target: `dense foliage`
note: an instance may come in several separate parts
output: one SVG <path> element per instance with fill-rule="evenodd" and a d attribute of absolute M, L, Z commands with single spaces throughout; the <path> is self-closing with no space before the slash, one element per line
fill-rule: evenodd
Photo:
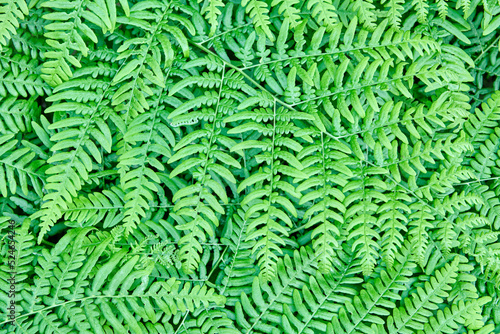
<path fill-rule="evenodd" d="M 0 0 L 0 333 L 208 333 L 212 334 L 265 333 L 500 333 L 500 0 L 488 0 L 118 0 Z"/>

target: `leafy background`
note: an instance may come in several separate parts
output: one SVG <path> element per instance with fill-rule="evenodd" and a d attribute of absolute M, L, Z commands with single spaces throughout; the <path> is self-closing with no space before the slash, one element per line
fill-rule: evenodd
<path fill-rule="evenodd" d="M 99 0 L 1 0 L 0 7 L 0 194 L 1 210 L 0 333 L 494 333 L 500 333 L 499 287 L 500 283 L 500 79 L 500 2 L 496 0 L 381 0 L 249 0 L 235 1 Z M 10 256 L 15 258 L 17 312 L 13 328 L 8 320 Z M 10 254 L 7 241 L 10 220 L 16 223 L 16 251 Z"/>

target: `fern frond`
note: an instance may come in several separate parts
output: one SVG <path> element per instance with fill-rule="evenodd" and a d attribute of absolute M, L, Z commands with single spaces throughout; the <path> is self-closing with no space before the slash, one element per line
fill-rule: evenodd
<path fill-rule="evenodd" d="M 417 15 L 418 21 L 423 24 L 427 23 L 428 17 L 427 19 L 428 13 L 428 8 L 429 6 L 427 2 L 423 0 L 413 0 L 412 4 L 415 8 Z"/>
<path fill-rule="evenodd" d="M 425 333 L 441 333 L 458 329 L 460 324 L 466 325 L 470 329 L 479 329 L 484 328 L 484 323 L 481 316 L 481 306 L 489 302 L 490 297 L 483 297 L 476 300 L 466 302 L 462 301 L 456 304 L 453 304 L 449 309 L 448 307 L 443 310 L 438 310 L 436 317 L 430 318 L 428 323 L 424 327 Z"/>
<path fill-rule="evenodd" d="M 215 33 L 217 29 L 218 25 L 218 19 L 221 14 L 222 14 L 221 9 L 225 6 L 224 2 L 223 2 L 219 0 L 210 0 L 206 1 L 201 13 L 202 15 L 204 14 L 210 25 L 210 30 L 209 37 L 213 36 Z"/>
<path fill-rule="evenodd" d="M 312 119 L 308 114 L 288 111 L 282 108 L 277 109 L 275 104 L 273 110 L 261 108 L 260 115 L 243 111 L 225 119 L 224 122 L 229 123 L 244 120 L 249 120 L 242 124 L 229 130 L 227 134 L 237 134 L 255 130 L 266 138 L 261 141 L 253 140 L 246 140 L 232 147 L 231 152 L 237 152 L 241 150 L 258 149 L 264 152 L 255 156 L 257 163 L 265 162 L 266 166 L 239 185 L 238 190 L 240 192 L 262 181 L 267 181 L 265 186 L 247 195 L 242 202 L 243 205 L 251 204 L 245 214 L 246 219 L 253 218 L 247 229 L 247 240 L 256 238 L 258 240 L 252 251 L 257 254 L 258 262 L 261 268 L 260 276 L 266 281 L 275 276 L 275 267 L 278 257 L 282 252 L 278 245 L 286 244 L 281 235 L 288 237 L 288 231 L 292 226 L 292 221 L 282 208 L 294 217 L 298 216 L 291 201 L 281 194 L 286 193 L 295 197 L 300 197 L 291 182 L 277 180 L 275 175 L 280 175 L 284 178 L 304 179 L 308 176 L 302 171 L 303 165 L 290 151 L 298 152 L 303 148 L 297 141 L 285 135 L 293 133 L 296 129 L 290 122 L 295 119 Z M 272 122 L 267 126 L 254 122 L 258 120 L 269 121 Z M 281 163 L 286 161 L 288 165 Z"/>
<path fill-rule="evenodd" d="M 375 5 L 373 5 L 373 0 L 355 0 L 352 5 L 352 9 L 357 12 L 357 16 L 359 19 L 360 23 L 362 23 L 365 28 L 372 31 L 376 28 L 376 23 L 375 25 L 376 18 L 374 14 Z"/>
<path fill-rule="evenodd" d="M 22 97 L 30 99 L 38 96 L 50 95 L 51 91 L 50 86 L 45 83 L 40 77 L 40 65 L 38 60 L 36 57 L 31 57 L 17 53 L 14 44 L 14 49 L 9 49 L 0 55 L 0 74 L 3 78 L 0 87 L 0 95 L 5 96 L 8 94 L 18 98 Z"/>
<path fill-rule="evenodd" d="M 330 32 L 333 28 L 337 20 L 337 16 L 336 9 L 331 0 L 308 0 L 307 7 L 310 11 L 312 8 L 312 16 L 317 20 L 318 24 L 325 26 L 327 31 Z"/>
<path fill-rule="evenodd" d="M 230 248 L 232 255 L 229 259 L 229 263 L 225 263 L 221 285 L 220 294 L 226 296 L 227 300 L 226 304 L 233 306 L 238 300 L 242 293 L 250 294 L 252 289 L 253 275 L 258 272 L 255 262 L 255 257 L 251 251 L 255 244 L 255 240 L 246 241 L 247 233 L 247 229 L 249 221 L 245 219 L 243 210 L 238 209 L 228 221 L 226 224 L 229 238 L 221 238 L 221 242 L 225 244 Z"/>
<path fill-rule="evenodd" d="M 413 331 L 409 328 L 423 329 L 429 315 L 431 315 L 433 310 L 439 308 L 435 305 L 439 303 L 448 296 L 448 292 L 451 288 L 450 285 L 454 283 L 457 276 L 459 262 L 459 258 L 456 257 L 451 263 L 446 263 L 444 268 L 436 271 L 435 275 L 430 278 L 430 280 L 425 283 L 423 288 L 418 288 L 416 292 L 412 294 L 410 298 L 405 298 L 404 306 L 394 309 L 393 313 L 387 319 L 387 333 L 405 333 Z"/>
<path fill-rule="evenodd" d="M 57 113 L 64 111 L 75 111 L 77 115 L 62 119 L 52 124 L 48 127 L 59 131 L 50 138 L 55 143 L 50 149 L 55 153 L 46 162 L 51 163 L 57 163 L 48 168 L 46 173 L 50 175 L 47 179 L 48 184 L 45 188 L 53 190 L 44 196 L 44 203 L 41 210 L 36 213 L 32 218 L 41 218 L 41 230 L 38 241 L 39 243 L 45 234 L 62 215 L 62 211 L 68 208 L 67 203 L 71 203 L 73 198 L 77 196 L 77 191 L 81 189 L 83 181 L 88 179 L 88 174 L 93 168 L 93 159 L 97 164 L 102 162 L 102 154 L 95 144 L 94 140 L 107 151 L 111 152 L 112 139 L 109 127 L 104 119 L 105 115 L 109 110 L 106 106 L 107 98 L 105 89 L 100 96 L 94 97 L 97 101 L 88 105 L 80 102 L 77 95 L 76 102 L 64 102 L 53 105 L 45 111 Z M 52 98 L 56 101 L 69 95 L 67 91 L 57 96 L 53 94 Z M 87 91 L 82 91 L 83 95 L 87 95 Z M 110 87 L 108 82 L 106 89 Z M 63 151 L 69 149 L 67 152 Z"/>
<path fill-rule="evenodd" d="M 241 4 L 252 19 L 254 25 L 258 31 L 262 31 L 272 42 L 275 38 L 270 29 L 269 12 L 266 2 L 255 0 L 243 0 Z"/>
<path fill-rule="evenodd" d="M 19 145 L 17 140 L 13 139 L 14 134 L 7 134 L 0 137 L 0 192 L 5 198 L 10 194 L 14 195 L 18 192 L 17 187 L 21 188 L 23 193 L 27 196 L 29 188 L 35 189 L 38 195 L 42 196 L 42 188 L 45 184 L 44 161 L 37 158 L 37 154 L 31 150 L 29 146 L 23 144 Z"/>
<path fill-rule="evenodd" d="M 36 102 L 36 98 L 32 97 L 28 99 L 18 99 L 14 97 L 10 97 L 3 100 L 0 106 L 0 133 L 4 134 L 21 132 L 25 133 L 33 131 L 32 122 L 35 122 L 38 118 L 40 114 L 40 109 Z"/>
<path fill-rule="evenodd" d="M 401 5 L 405 3 L 404 2 L 403 0 L 389 0 L 384 6 L 389 8 L 388 13 L 388 18 L 389 22 L 393 27 L 398 28 L 399 28 L 401 23 L 402 14 L 404 7 Z"/>
<path fill-rule="evenodd" d="M 500 158 L 497 152 L 498 152 L 500 145 L 500 128 L 497 127 L 487 140 L 480 146 L 478 151 L 470 161 L 471 166 L 475 171 L 476 179 L 480 180 L 489 178 L 493 175 L 500 175 L 500 169 L 496 166 L 499 166 Z"/>
<path fill-rule="evenodd" d="M 14 50 L 25 55 L 30 56 L 34 59 L 36 58 L 43 59 L 44 55 L 48 51 L 53 49 L 46 44 L 44 39 L 37 35 L 33 36 L 30 32 L 20 32 L 19 34 L 12 36 L 11 40 L 12 50 Z M 47 84 L 48 88 L 51 86 Z M 41 74 L 41 68 L 40 71 Z"/>
<path fill-rule="evenodd" d="M 355 170 L 356 179 L 350 181 L 344 186 L 342 191 L 347 195 L 343 204 L 348 208 L 344 215 L 345 220 L 349 223 L 345 232 L 348 240 L 353 240 L 352 250 L 356 252 L 358 258 L 361 258 L 361 264 L 364 275 L 370 275 L 374 269 L 380 246 L 378 243 L 380 236 L 375 214 L 379 205 L 386 203 L 388 199 L 384 192 L 388 186 L 376 176 L 388 173 L 386 169 L 375 167 L 365 167 L 362 162 L 359 162 Z"/>
<path fill-rule="evenodd" d="M 159 106 L 163 90 L 158 90 L 158 97 L 153 105 L 154 109 L 135 118 L 128 126 L 124 135 L 121 149 L 128 149 L 119 156 L 117 168 L 119 169 L 122 188 L 126 194 L 123 199 L 125 203 L 125 210 L 123 220 L 126 234 L 132 232 L 146 215 L 146 211 L 150 208 L 148 202 L 153 200 L 152 192 L 156 192 L 161 181 L 155 170 L 160 172 L 166 169 L 160 160 L 170 158 L 172 154 L 170 149 L 175 145 L 175 139 L 173 133 L 166 123 L 167 116 L 161 116 L 163 109 Z"/>
<path fill-rule="evenodd" d="M 7 45 L 12 35 L 15 35 L 19 26 L 19 21 L 29 14 L 29 10 L 25 0 L 10 1 L 6 0 L 1 2 L 0 11 L 0 44 L 4 46 Z"/>
<path fill-rule="evenodd" d="M 112 96 L 112 104 L 117 112 L 122 118 L 126 126 L 135 118 L 149 109 L 150 105 L 147 99 L 155 94 L 149 85 L 165 88 L 165 79 L 161 67 L 171 67 L 176 57 L 171 38 L 177 43 L 186 58 L 189 54 L 189 48 L 185 33 L 177 26 L 166 23 L 171 22 L 178 22 L 191 33 L 194 34 L 195 28 L 189 20 L 175 13 L 173 6 L 165 0 L 164 2 L 135 4 L 131 9 L 129 17 L 119 17 L 118 22 L 144 31 L 144 37 L 139 37 L 127 40 L 117 49 L 120 54 L 117 58 L 118 61 L 125 59 L 124 65 L 113 79 L 113 85 L 118 85 L 119 87 Z M 143 19 L 143 11 L 155 12 L 147 18 L 152 22 Z"/>
<path fill-rule="evenodd" d="M 182 326 L 178 328 L 177 333 L 181 334 L 190 333 L 213 333 L 236 334 L 242 333 L 237 330 L 232 319 L 231 320 L 226 312 L 218 309 L 209 309 L 201 307 L 193 313 L 193 318 L 184 322 Z"/>
<path fill-rule="evenodd" d="M 298 26 L 302 21 L 299 15 L 300 11 L 296 6 L 299 2 L 299 0 L 273 0 L 271 7 L 279 5 L 278 13 L 283 15 L 288 21 L 292 29 Z"/>
<path fill-rule="evenodd" d="M 15 281 L 15 285 L 14 293 L 19 294 L 25 289 L 29 289 L 29 284 L 27 281 L 32 271 L 31 264 L 35 257 L 34 253 L 35 245 L 34 236 L 29 233 L 30 219 L 25 219 L 20 226 L 15 229 L 16 235 L 4 235 L 5 229 L 1 229 L 2 235 L 2 240 L 5 240 L 0 252 L 2 259 L 0 281 L 0 309 L 2 310 L 0 318 L 0 322 L 6 321 L 11 311 L 7 312 L 12 296 L 11 287 L 13 277 Z M 16 314 L 19 314 L 19 310 L 17 310 Z M 6 220 L 4 216 L 2 221 Z"/>
<path fill-rule="evenodd" d="M 364 285 L 364 289 L 359 292 L 359 295 L 354 296 L 353 301 L 347 301 L 344 307 L 341 308 L 338 313 L 328 325 L 327 333 L 337 333 L 341 334 L 354 333 L 371 333 L 371 324 L 383 324 L 384 320 L 380 317 L 390 315 L 390 310 L 395 308 L 401 292 L 405 290 L 405 284 L 409 284 L 409 278 L 412 274 L 412 270 L 415 266 L 411 258 L 411 250 L 408 245 L 395 255 L 396 260 L 391 269 L 380 272 L 380 276 Z"/>
<path fill-rule="evenodd" d="M 81 229 L 75 228 L 61 239 L 50 252 L 44 251 L 43 256 L 38 259 L 40 264 L 34 269 L 38 278 L 32 289 L 23 292 L 22 308 L 25 312 L 16 317 L 20 320 L 34 315 L 34 325 L 55 330 L 66 331 L 75 328 L 85 332 L 104 333 L 105 328 L 112 328 L 116 331 L 126 331 L 126 327 L 136 331 L 141 331 L 141 326 L 135 317 L 139 317 L 142 321 L 155 323 L 163 315 L 169 317 L 179 312 L 194 311 L 202 305 L 206 308 L 213 303 L 219 305 L 224 304 L 225 298 L 215 294 L 213 289 L 198 285 L 191 287 L 190 283 L 182 284 L 174 278 L 163 281 L 150 282 L 144 279 L 150 275 L 154 267 L 153 263 L 141 269 L 137 268 L 140 255 L 127 256 L 128 250 L 124 247 L 103 262 L 101 256 L 113 239 L 109 234 L 86 256 L 87 248 L 82 246 L 88 242 L 86 235 L 91 230 L 88 228 Z M 104 322 L 99 321 L 96 316 L 100 313 Z"/>
<path fill-rule="evenodd" d="M 78 198 L 74 198 L 72 202 L 68 204 L 68 209 L 63 210 L 64 217 L 68 226 L 75 227 L 82 227 L 93 226 L 99 223 L 102 223 L 104 228 L 113 227 L 122 221 L 124 215 L 123 211 L 125 194 L 121 188 L 113 187 L 111 189 L 98 192 L 84 196 L 79 196 Z M 76 222 L 73 224 L 70 222 Z"/>
<path fill-rule="evenodd" d="M 319 266 L 321 273 L 328 273 L 332 268 L 332 262 L 336 255 L 335 251 L 339 246 L 340 232 L 338 227 L 344 223 L 344 214 L 346 209 L 343 203 L 345 195 L 335 187 L 343 187 L 353 175 L 348 166 L 354 164 L 349 155 L 351 151 L 349 147 L 328 137 L 324 137 L 323 133 L 316 133 L 312 136 L 316 138 L 316 142 L 303 149 L 296 158 L 303 160 L 304 172 L 309 177 L 296 188 L 297 192 L 311 191 L 303 195 L 299 204 L 311 203 L 304 215 L 305 224 L 304 229 L 314 228 L 311 235 L 314 240 L 313 248 L 318 255 Z"/>
<path fill-rule="evenodd" d="M 499 190 L 497 186 L 491 191 L 488 186 L 477 183 L 470 185 L 471 191 L 478 195 L 482 200 L 483 204 L 477 206 L 477 210 L 479 211 L 481 215 L 487 217 L 497 230 L 500 225 L 500 209 Z"/>
<path fill-rule="evenodd" d="M 333 273 L 324 276 L 319 273 L 316 274 L 317 262 L 316 258 L 312 252 L 306 248 L 301 248 L 300 253 L 296 250 L 292 261 L 288 255 L 278 261 L 278 275 L 270 281 L 270 286 L 266 283 L 262 283 L 258 278 L 254 279 L 252 291 L 252 300 L 243 292 L 240 303 L 236 303 L 236 323 L 244 332 L 268 333 L 279 326 L 284 330 L 290 330 L 289 323 L 295 321 L 291 312 L 295 311 L 295 306 L 291 309 L 293 303 L 297 302 L 301 313 L 313 317 L 316 313 L 311 314 L 306 309 L 305 305 L 301 305 L 299 290 L 317 293 L 323 289 L 327 291 L 326 295 L 321 293 L 322 304 L 315 306 L 318 316 L 331 316 L 331 311 L 339 308 L 339 304 L 349 299 L 354 292 L 349 285 L 360 281 L 355 275 L 360 271 L 358 261 L 344 252 L 339 252 L 339 256 L 334 263 L 336 267 Z M 320 329 L 324 330 L 324 325 L 313 321 L 312 324 L 318 324 Z"/>
<path fill-rule="evenodd" d="M 190 273 L 197 268 L 200 258 L 199 254 L 202 250 L 200 242 L 205 242 L 207 235 L 214 236 L 214 227 L 219 226 L 219 219 L 216 215 L 225 213 L 224 208 L 219 204 L 219 200 L 225 204 L 229 203 L 226 191 L 220 184 L 225 181 L 228 185 L 236 184 L 232 171 L 221 164 L 224 164 L 233 169 L 238 169 L 242 167 L 235 158 L 220 149 L 230 149 L 234 144 L 233 140 L 220 133 L 224 118 L 237 104 L 241 97 L 234 89 L 241 85 L 241 77 L 232 70 L 228 71 L 223 67 L 221 71 L 209 79 L 216 91 L 207 92 L 199 97 L 210 96 L 210 100 L 202 101 L 197 107 L 191 103 L 198 98 L 185 102 L 173 111 L 169 116 L 173 124 L 181 125 L 183 121 L 196 122 L 200 119 L 208 121 L 203 129 L 195 131 L 186 137 L 174 147 L 175 154 L 169 159 L 168 163 L 173 164 L 181 159 L 185 160 L 174 168 L 170 174 L 171 178 L 191 169 L 196 183 L 178 191 L 173 197 L 175 217 L 179 225 L 175 228 L 187 232 L 180 240 L 180 257 L 185 272 Z M 178 91 L 182 92 L 183 87 L 195 83 L 190 80 L 183 80 L 172 88 L 172 94 Z M 206 86 L 203 81 L 197 81 L 198 86 Z M 200 108 L 202 104 L 206 106 L 200 109 L 192 111 L 193 108 Z M 193 154 L 197 157 L 186 159 Z"/>
<path fill-rule="evenodd" d="M 54 9 L 56 11 L 44 15 L 43 18 L 49 21 L 56 21 L 46 25 L 46 31 L 45 35 L 48 44 L 55 49 L 45 53 L 45 57 L 53 60 L 44 63 L 41 77 L 50 85 L 54 87 L 70 79 L 73 74 L 70 65 L 77 68 L 81 67 L 81 63 L 78 58 L 72 55 L 73 51 L 77 51 L 87 58 L 89 49 L 86 45 L 85 38 L 97 44 L 97 37 L 94 31 L 89 27 L 89 23 L 95 24 L 102 29 L 104 33 L 109 30 L 113 31 L 116 20 L 116 9 L 114 1 L 98 1 L 94 2 L 82 0 L 76 2 L 64 1 L 46 1 L 41 4 L 42 7 Z M 83 23 L 80 17 L 84 17 L 85 21 Z"/>
<path fill-rule="evenodd" d="M 409 220 L 405 215 L 412 211 L 408 205 L 411 201 L 411 198 L 407 195 L 405 191 L 396 185 L 395 184 L 387 195 L 388 201 L 380 206 L 377 213 L 380 213 L 377 223 L 383 233 L 381 236 L 383 258 L 388 268 L 393 268 L 394 260 L 398 253 L 404 242 L 403 232 L 407 232 L 408 228 L 407 225 Z"/>
<path fill-rule="evenodd" d="M 363 334 L 492 333 L 500 327 L 500 78 L 499 46 L 500 0 L 230 0 L 31 0 L 0 0 L 0 334 L 109 333 L 235 334 L 240 333 Z"/>

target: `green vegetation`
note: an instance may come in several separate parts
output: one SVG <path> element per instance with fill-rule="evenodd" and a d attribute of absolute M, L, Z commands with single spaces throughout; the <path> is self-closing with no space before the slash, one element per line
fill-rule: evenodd
<path fill-rule="evenodd" d="M 315 334 L 500 333 L 500 0 L 197 0 L 0 0 L 0 334 L 118 333 L 221 334 L 258 333 Z"/>

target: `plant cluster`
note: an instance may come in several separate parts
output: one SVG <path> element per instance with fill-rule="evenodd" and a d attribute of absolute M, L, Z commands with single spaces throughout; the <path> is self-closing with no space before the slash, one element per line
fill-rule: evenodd
<path fill-rule="evenodd" d="M 177 334 L 300 333 L 367 334 L 500 333 L 500 0 L 29 0 L 0 0 L 0 334 L 15 333 L 173 333 Z"/>

